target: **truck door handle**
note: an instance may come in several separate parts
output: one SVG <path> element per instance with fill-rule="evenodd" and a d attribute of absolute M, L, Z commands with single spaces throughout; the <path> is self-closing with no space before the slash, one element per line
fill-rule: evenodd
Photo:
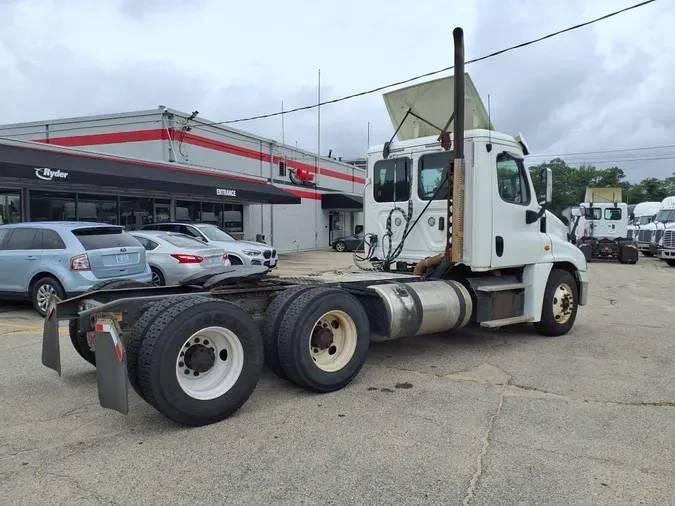
<path fill-rule="evenodd" d="M 32 261 L 36 260 L 37 258 L 34 256 L 30 255 L 26 257 L 27 260 Z"/>
<path fill-rule="evenodd" d="M 445 221 L 444 217 L 440 217 L 439 220 L 439 230 L 443 231 L 444 229 L 445 231 Z"/>

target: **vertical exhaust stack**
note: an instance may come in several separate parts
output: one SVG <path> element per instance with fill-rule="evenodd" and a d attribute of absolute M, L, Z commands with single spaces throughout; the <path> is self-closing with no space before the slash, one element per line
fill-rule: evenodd
<path fill-rule="evenodd" d="M 448 227 L 446 235 L 446 258 L 454 264 L 463 261 L 464 203 L 465 166 L 464 155 L 465 85 L 463 28 L 457 27 L 453 30 L 454 48 L 454 120 L 455 124 L 454 133 L 453 190 L 451 195 L 448 191 L 448 198 L 447 221 Z"/>

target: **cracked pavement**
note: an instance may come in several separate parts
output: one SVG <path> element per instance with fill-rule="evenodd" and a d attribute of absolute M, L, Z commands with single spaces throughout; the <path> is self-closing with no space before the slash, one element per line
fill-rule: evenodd
<path fill-rule="evenodd" d="M 670 300 L 675 269 L 642 256 L 636 266 L 592 262 L 590 305 L 582 308 L 573 331 L 565 337 L 543 338 L 525 326 L 492 331 L 470 328 L 459 332 L 373 344 L 367 364 L 354 382 L 344 390 L 326 395 L 309 394 L 266 373 L 249 402 L 231 419 L 208 427 L 189 429 L 171 424 L 130 391 L 130 414 L 126 417 L 98 406 L 94 370 L 72 351 L 66 332 L 62 332 L 62 378 L 40 364 L 40 321 L 29 308 L 0 307 L 0 397 L 0 498 L 13 505 L 71 505 L 356 504 L 511 505 L 672 504 L 675 491 L 675 336 L 672 331 L 675 309 Z M 293 268 L 310 259 L 315 270 L 346 269 L 352 264 L 350 254 L 315 253 L 295 255 Z"/>

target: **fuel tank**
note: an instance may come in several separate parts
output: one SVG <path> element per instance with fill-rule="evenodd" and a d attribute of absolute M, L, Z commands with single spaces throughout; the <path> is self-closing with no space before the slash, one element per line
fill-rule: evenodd
<path fill-rule="evenodd" d="M 473 312 L 473 305 L 470 293 L 462 284 L 451 280 L 432 280 L 407 283 L 402 282 L 372 285 L 367 287 L 379 295 L 376 301 L 371 302 L 367 308 L 373 322 L 371 340 L 376 341 L 394 340 L 405 337 L 429 334 L 460 328 L 468 324 Z"/>

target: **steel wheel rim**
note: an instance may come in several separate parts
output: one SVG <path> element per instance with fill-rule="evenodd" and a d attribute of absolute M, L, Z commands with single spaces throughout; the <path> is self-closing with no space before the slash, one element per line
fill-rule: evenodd
<path fill-rule="evenodd" d="M 185 394 L 195 399 L 205 401 L 215 399 L 227 393 L 235 384 L 241 375 L 244 364 L 244 351 L 242 343 L 235 333 L 228 329 L 221 327 L 209 327 L 197 331 L 184 342 L 178 354 L 175 371 L 178 384 Z M 212 366 L 205 370 L 212 355 L 213 361 Z M 204 351 L 209 349 L 213 352 Z"/>
<path fill-rule="evenodd" d="M 345 247 L 345 245 L 341 243 L 337 243 L 336 246 L 336 250 L 340 252 L 344 251 Z"/>
<path fill-rule="evenodd" d="M 42 311 L 47 311 L 52 296 L 56 293 L 54 288 L 48 284 L 42 284 L 38 289 L 36 297 L 38 306 Z"/>
<path fill-rule="evenodd" d="M 563 283 L 558 286 L 554 292 L 552 306 L 553 304 L 553 315 L 556 322 L 557 323 L 562 325 L 568 322 L 572 315 L 575 301 L 574 300 L 573 292 L 569 285 L 565 283 Z"/>
<path fill-rule="evenodd" d="M 316 366 L 324 372 L 331 373 L 339 371 L 349 364 L 356 351 L 357 343 L 357 334 L 356 325 L 351 317 L 345 311 L 328 311 L 318 319 L 314 326 L 309 342 L 309 352 Z M 324 343 L 317 342 L 323 338 L 317 336 L 318 332 L 323 333 Z M 328 336 L 327 331 L 331 332 L 330 343 L 328 343 Z"/>
<path fill-rule="evenodd" d="M 152 284 L 155 286 L 161 286 L 161 279 L 159 275 L 159 274 L 154 271 L 152 271 Z"/>

